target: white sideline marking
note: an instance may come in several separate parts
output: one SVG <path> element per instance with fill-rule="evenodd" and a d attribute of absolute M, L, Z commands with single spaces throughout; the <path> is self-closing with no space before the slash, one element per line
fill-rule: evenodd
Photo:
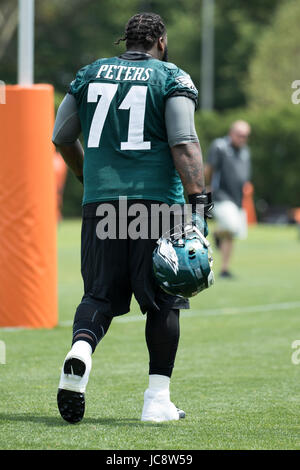
<path fill-rule="evenodd" d="M 292 302 L 275 303 L 271 304 L 257 305 L 242 307 L 232 307 L 215 309 L 201 310 L 202 309 L 194 310 L 181 310 L 180 315 L 181 318 L 185 318 L 197 316 L 204 316 L 227 315 L 233 315 L 250 313 L 267 312 L 276 310 L 278 311 L 283 310 L 287 310 L 300 307 L 300 301 L 296 301 Z M 126 315 L 114 318 L 114 322 L 128 323 L 132 322 L 145 321 L 145 315 L 139 314 L 141 315 L 127 316 Z M 65 327 L 70 326 L 74 323 L 71 321 L 66 321 L 64 322 L 60 322 L 58 326 Z"/>

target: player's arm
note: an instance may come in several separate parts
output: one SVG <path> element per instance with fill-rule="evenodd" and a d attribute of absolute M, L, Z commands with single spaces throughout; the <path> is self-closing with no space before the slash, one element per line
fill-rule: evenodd
<path fill-rule="evenodd" d="M 181 178 L 185 190 L 188 196 L 195 193 L 201 193 L 204 189 L 204 176 L 202 155 L 198 137 L 195 129 L 194 120 L 195 105 L 192 100 L 184 96 L 176 96 L 168 99 L 166 103 L 165 118 L 169 145 L 172 153 L 174 164 Z"/>
<path fill-rule="evenodd" d="M 75 99 L 72 95 L 67 94 L 61 104 L 58 110 L 52 137 L 52 141 L 56 146 L 67 164 L 81 182 L 83 182 L 83 166 L 84 152 L 81 144 L 79 138 L 81 131 L 81 127 Z"/>
<path fill-rule="evenodd" d="M 194 118 L 195 105 L 191 99 L 184 96 L 177 96 L 167 99 L 165 116 L 168 139 L 175 167 L 178 172 L 189 201 L 193 209 L 193 219 L 200 230 L 206 235 L 207 231 L 205 220 L 212 207 L 211 198 L 205 193 L 205 184 L 203 160 L 198 137 L 195 129 Z"/>
<path fill-rule="evenodd" d="M 202 193 L 205 187 L 202 155 L 200 146 L 198 142 L 190 142 L 188 143 L 178 144 L 172 147 L 171 150 L 175 167 L 179 174 L 185 190 L 188 196 L 197 193 Z"/>

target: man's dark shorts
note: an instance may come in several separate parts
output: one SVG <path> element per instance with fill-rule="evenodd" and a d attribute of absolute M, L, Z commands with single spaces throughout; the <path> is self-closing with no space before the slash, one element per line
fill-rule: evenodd
<path fill-rule="evenodd" d="M 129 312 L 132 295 L 135 297 L 143 314 L 152 310 L 189 309 L 189 301 L 180 297 L 170 295 L 164 292 L 157 284 L 153 274 L 152 261 L 152 254 L 156 246 L 157 239 L 152 239 L 149 235 L 148 239 L 132 239 L 128 236 L 125 240 L 118 237 L 119 201 L 106 201 L 105 204 L 111 204 L 115 207 L 117 218 L 117 238 L 113 239 L 109 238 L 103 239 L 97 235 L 97 225 L 106 215 L 97 217 L 96 212 L 101 203 L 91 203 L 83 206 L 83 213 L 81 243 L 81 270 L 84 283 L 84 295 L 81 302 L 95 305 L 98 311 L 113 316 L 123 315 Z M 148 227 L 150 236 L 152 220 L 150 216 L 151 204 L 161 204 L 156 201 L 134 200 L 127 200 L 128 207 L 134 203 L 144 204 L 148 210 Z M 126 222 L 129 226 L 134 217 L 128 217 Z M 159 232 L 162 228 L 161 218 L 159 218 Z M 122 210 L 121 217 L 126 217 Z"/>

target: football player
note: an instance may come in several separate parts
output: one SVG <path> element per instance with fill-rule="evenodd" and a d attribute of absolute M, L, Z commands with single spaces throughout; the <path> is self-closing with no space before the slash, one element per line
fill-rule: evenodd
<path fill-rule="evenodd" d="M 92 363 L 92 354 L 107 332 L 113 318 L 129 312 L 133 293 L 142 311 L 146 316 L 146 341 L 149 352 L 149 385 L 144 394 L 144 404 L 141 416 L 142 421 L 165 421 L 182 419 L 186 414 L 174 405 L 170 398 L 170 382 L 179 340 L 179 311 L 190 307 L 188 299 L 164 292 L 155 281 L 152 268 L 152 256 L 157 240 L 152 238 L 108 237 L 104 239 L 97 238 L 97 226 L 104 212 L 100 207 L 105 204 L 113 206 L 117 215 L 117 224 L 123 223 L 119 203 L 120 198 L 126 198 L 129 206 L 139 201 L 150 211 L 153 204 L 185 205 L 184 190 L 192 207 L 205 206 L 203 165 L 201 151 L 194 123 L 194 116 L 198 93 L 189 75 L 172 63 L 167 62 L 167 32 L 161 17 L 153 12 L 133 15 L 127 23 L 124 36 L 117 42 L 126 41 L 126 51 L 119 56 L 99 59 L 79 70 L 58 110 L 52 139 L 67 163 L 84 186 L 81 252 L 81 268 L 85 291 L 74 317 L 72 346 L 63 363 L 57 398 L 60 413 L 65 420 L 72 423 L 80 421 L 84 415 L 85 394 Z M 206 235 L 206 224 L 204 210 L 195 211 L 193 221 L 201 232 Z M 84 150 L 78 137 L 83 133 Z M 158 223 L 149 216 L 148 224 Z"/>

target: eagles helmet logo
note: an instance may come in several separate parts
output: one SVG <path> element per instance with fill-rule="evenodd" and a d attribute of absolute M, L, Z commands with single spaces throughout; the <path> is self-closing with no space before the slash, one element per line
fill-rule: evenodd
<path fill-rule="evenodd" d="M 179 267 L 178 258 L 175 250 L 173 246 L 167 239 L 163 238 L 159 240 L 158 255 L 164 259 L 167 264 L 171 267 L 175 274 L 177 274 Z"/>
<path fill-rule="evenodd" d="M 176 81 L 181 85 L 184 87 L 190 88 L 191 89 L 195 91 L 197 91 L 197 90 L 192 80 L 189 75 L 181 75 L 183 76 L 176 77 Z"/>

